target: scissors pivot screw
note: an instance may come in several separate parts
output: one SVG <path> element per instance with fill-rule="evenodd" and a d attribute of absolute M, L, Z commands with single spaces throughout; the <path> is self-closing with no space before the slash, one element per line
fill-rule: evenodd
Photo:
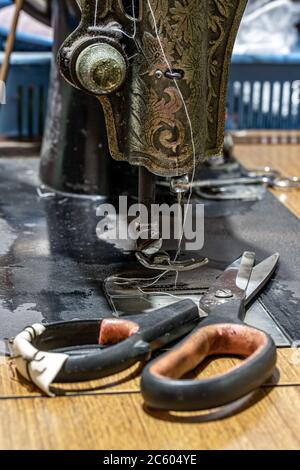
<path fill-rule="evenodd" d="M 225 299 L 233 297 L 233 294 L 231 290 L 227 289 L 221 289 L 217 291 L 216 290 L 215 297 L 218 298 L 223 298 Z"/>

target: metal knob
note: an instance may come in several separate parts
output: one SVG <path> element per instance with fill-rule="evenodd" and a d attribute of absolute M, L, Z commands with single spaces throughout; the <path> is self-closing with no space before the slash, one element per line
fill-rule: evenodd
<path fill-rule="evenodd" d="M 79 54 L 76 64 L 76 73 L 79 81 L 86 90 L 97 95 L 110 93 L 118 89 L 124 82 L 126 75 L 126 62 L 122 54 L 116 48 L 109 44 L 105 43 L 95 44 L 89 46 Z"/>

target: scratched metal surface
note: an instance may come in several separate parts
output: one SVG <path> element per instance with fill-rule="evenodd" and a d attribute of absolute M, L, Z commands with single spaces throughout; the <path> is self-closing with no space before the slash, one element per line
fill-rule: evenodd
<path fill-rule="evenodd" d="M 91 200 L 62 197 L 39 198 L 37 194 L 38 178 L 38 159 L 0 159 L 0 354 L 7 353 L 7 347 L 4 338 L 12 337 L 27 325 L 37 321 L 47 322 L 83 318 L 94 318 L 100 315 L 111 315 L 111 310 L 103 291 L 103 281 L 108 275 L 126 270 L 134 263 L 133 255 L 98 239 L 96 235 L 96 208 L 100 202 Z M 280 268 L 274 279 L 262 296 L 262 305 L 288 335 L 291 340 L 300 340 L 300 263 L 299 244 L 300 222 L 279 203 L 272 195 L 268 194 L 264 201 L 256 203 L 222 205 L 209 202 L 206 207 L 205 242 L 203 254 L 216 261 L 219 266 L 225 266 L 246 249 L 256 251 L 258 260 L 277 250 L 282 254 Z"/>
<path fill-rule="evenodd" d="M 38 159 L 0 159 L 0 339 L 13 336 L 26 326 L 32 322 L 66 320 L 80 318 L 95 318 L 101 315 L 109 315 L 110 311 L 102 291 L 102 280 L 120 264 L 131 257 L 101 242 L 96 238 L 96 208 L 98 203 L 86 199 L 50 198 L 39 198 L 37 194 L 38 178 Z M 0 353 L 7 350 L 3 340 L 0 345 Z"/>

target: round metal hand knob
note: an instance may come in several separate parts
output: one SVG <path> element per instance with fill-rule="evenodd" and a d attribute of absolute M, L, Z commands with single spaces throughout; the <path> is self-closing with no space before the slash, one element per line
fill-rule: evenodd
<path fill-rule="evenodd" d="M 126 62 L 121 52 L 111 45 L 106 43 L 102 43 L 100 44 L 94 44 L 89 46 L 82 51 L 78 57 L 76 63 L 76 73 L 79 81 L 84 88 L 91 93 L 98 95 L 110 93 L 117 90 L 124 82 L 126 75 Z"/>

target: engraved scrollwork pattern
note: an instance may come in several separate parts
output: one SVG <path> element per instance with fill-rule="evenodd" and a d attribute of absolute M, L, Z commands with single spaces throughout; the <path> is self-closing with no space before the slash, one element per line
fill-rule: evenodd
<path fill-rule="evenodd" d="M 205 49 L 203 39 L 206 35 L 206 23 L 205 9 L 201 9 L 201 4 L 206 4 L 206 0 L 202 2 L 195 0 L 177 0 L 173 1 L 165 0 L 153 0 L 152 5 L 157 26 L 160 32 L 161 44 L 153 33 L 155 29 L 152 14 L 148 11 L 148 20 L 149 30 L 144 32 L 141 47 L 144 52 L 136 66 L 132 88 L 132 113 L 130 129 L 131 161 L 137 164 L 139 157 L 147 167 L 151 158 L 151 171 L 167 175 L 177 175 L 191 170 L 194 158 L 191 137 L 191 131 L 187 122 L 187 111 L 192 124 L 197 157 L 201 158 L 205 152 L 206 126 L 205 116 L 198 115 L 205 106 L 205 88 L 206 83 L 204 71 L 206 66 Z M 164 77 L 169 68 L 181 70 L 184 78 L 175 86 L 174 82 Z M 154 77 L 158 70 L 163 76 L 160 81 Z"/>
<path fill-rule="evenodd" d="M 207 102 L 208 135 L 207 148 L 207 155 L 215 155 L 220 153 L 223 147 L 226 105 L 227 90 L 231 57 L 234 44 L 239 25 L 248 0 L 208 0 L 208 49 Z"/>
<path fill-rule="evenodd" d="M 114 96 L 99 98 L 105 110 L 110 147 L 113 157 L 120 160 L 126 160 L 133 164 L 146 166 L 149 170 L 162 176 L 173 176 L 190 172 L 194 165 L 194 147 L 196 152 L 196 164 L 202 162 L 208 155 L 221 153 L 223 147 L 226 95 L 231 54 L 237 31 L 247 0 L 150 0 L 156 24 L 154 24 L 153 17 L 147 1 L 142 0 L 142 14 L 134 41 L 136 49 L 130 64 L 130 69 L 124 89 Z M 165 76 L 170 67 L 174 70 L 180 70 L 184 75 L 176 84 Z M 193 128 L 194 146 L 192 144 L 187 112 Z M 159 40 L 156 35 L 156 26 L 159 32 Z"/>

